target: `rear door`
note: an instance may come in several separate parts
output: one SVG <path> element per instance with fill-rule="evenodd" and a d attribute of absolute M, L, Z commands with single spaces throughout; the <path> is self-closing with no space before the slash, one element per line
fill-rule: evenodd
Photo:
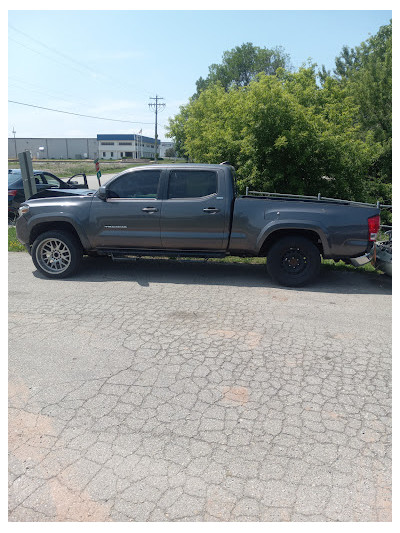
<path fill-rule="evenodd" d="M 161 201 L 159 197 L 161 170 L 145 170 L 129 171 L 122 174 L 106 185 L 110 197 L 104 201 L 95 196 L 91 205 L 90 222 L 90 231 L 93 236 L 93 243 L 96 248 L 115 248 L 157 249 L 161 248 L 160 227 Z"/>
<path fill-rule="evenodd" d="M 174 250 L 200 250 L 221 251 L 226 248 L 229 231 L 229 206 L 225 192 L 223 171 L 216 169 L 191 169 L 169 169 L 167 186 L 162 205 L 161 218 L 161 242 L 163 248 Z"/>

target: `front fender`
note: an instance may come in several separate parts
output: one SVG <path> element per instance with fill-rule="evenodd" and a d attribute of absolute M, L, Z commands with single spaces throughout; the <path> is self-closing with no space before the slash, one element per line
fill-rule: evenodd
<path fill-rule="evenodd" d="M 83 248 L 90 249 L 91 245 L 85 230 L 83 229 L 82 225 L 73 218 L 65 214 L 63 215 L 54 215 L 50 217 L 48 214 L 44 218 L 41 214 L 37 214 L 31 216 L 27 222 L 27 229 L 30 236 L 32 232 L 39 224 L 46 224 L 50 226 L 53 223 L 61 222 L 70 224 L 74 229 L 78 235 L 81 241 Z"/>

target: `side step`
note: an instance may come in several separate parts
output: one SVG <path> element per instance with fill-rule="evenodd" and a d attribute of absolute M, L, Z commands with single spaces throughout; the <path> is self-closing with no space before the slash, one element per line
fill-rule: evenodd
<path fill-rule="evenodd" d="M 98 251 L 98 255 L 107 255 L 114 261 L 135 261 L 142 257 L 177 257 L 175 258 L 183 257 L 192 258 L 190 257 L 205 258 L 223 258 L 228 255 L 224 252 L 215 252 L 171 250 L 143 250 L 121 249 L 116 250 L 114 249 L 103 249 Z"/>

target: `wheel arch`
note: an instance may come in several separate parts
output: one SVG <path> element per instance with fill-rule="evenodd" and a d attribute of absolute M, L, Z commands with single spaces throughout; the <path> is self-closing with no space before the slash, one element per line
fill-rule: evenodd
<path fill-rule="evenodd" d="M 273 231 L 267 235 L 263 242 L 259 251 L 259 256 L 267 256 L 270 248 L 280 239 L 284 237 L 293 236 L 302 237 L 306 238 L 312 242 L 318 249 L 323 256 L 324 254 L 324 248 L 323 241 L 320 235 L 317 231 L 310 229 L 282 228 Z"/>
<path fill-rule="evenodd" d="M 43 233 L 49 231 L 58 231 L 56 230 L 66 231 L 74 235 L 78 240 L 81 244 L 83 248 L 85 248 L 84 241 L 79 233 L 75 227 L 72 223 L 64 220 L 59 220 L 55 221 L 38 222 L 32 229 L 29 236 L 29 245 L 32 245 L 38 236 Z"/>

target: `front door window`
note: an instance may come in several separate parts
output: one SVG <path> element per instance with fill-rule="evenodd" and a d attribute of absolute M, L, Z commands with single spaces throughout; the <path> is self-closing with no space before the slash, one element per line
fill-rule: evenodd
<path fill-rule="evenodd" d="M 143 198 L 156 199 L 159 185 L 160 175 L 160 170 L 147 170 L 145 171 L 135 171 L 124 174 L 110 184 L 108 188 L 110 198 L 116 198 L 135 199 Z"/>

